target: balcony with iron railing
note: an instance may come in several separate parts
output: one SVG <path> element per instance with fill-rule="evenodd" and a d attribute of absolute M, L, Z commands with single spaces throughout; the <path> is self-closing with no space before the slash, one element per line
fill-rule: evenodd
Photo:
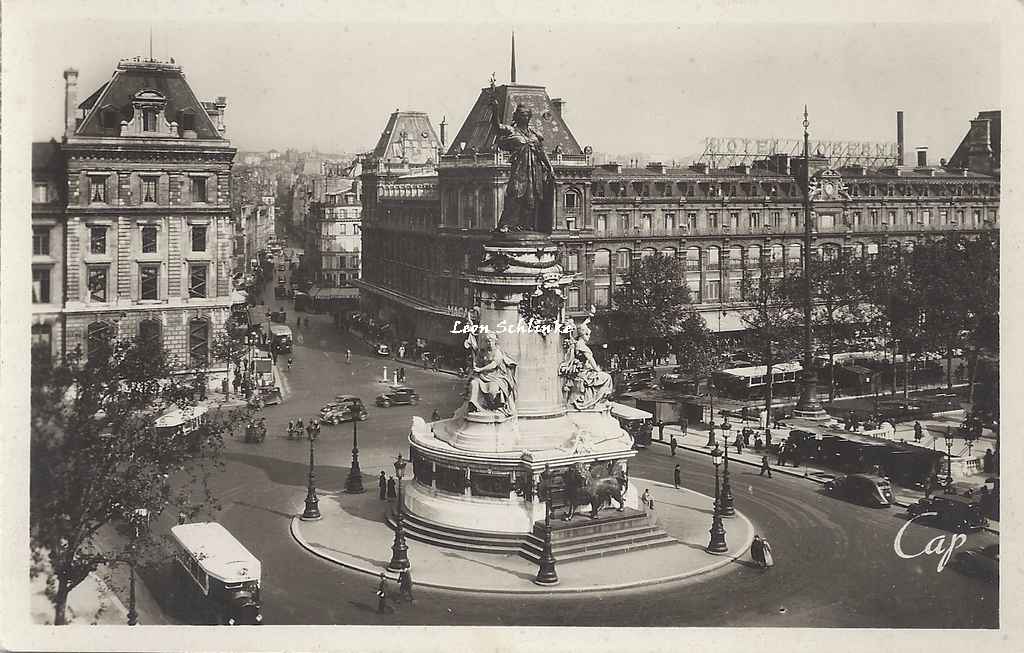
<path fill-rule="evenodd" d="M 480 153 L 445 154 L 440 157 L 439 168 L 477 167 L 490 166 L 509 166 L 511 158 L 508 153 L 499 150 L 494 152 Z M 591 156 L 584 154 L 579 155 L 557 154 L 551 154 L 549 158 L 554 167 L 589 167 L 593 165 Z"/>

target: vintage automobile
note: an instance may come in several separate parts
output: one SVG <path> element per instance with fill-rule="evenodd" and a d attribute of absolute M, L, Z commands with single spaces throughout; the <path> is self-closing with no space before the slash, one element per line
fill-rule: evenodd
<path fill-rule="evenodd" d="M 831 496 L 873 507 L 889 507 L 894 501 L 891 485 L 888 480 L 881 477 L 865 474 L 853 474 L 837 477 L 827 482 L 824 486 L 824 491 Z"/>
<path fill-rule="evenodd" d="M 379 356 L 388 357 L 391 355 L 391 351 L 389 345 L 384 343 L 380 343 L 376 345 L 375 354 Z"/>
<path fill-rule="evenodd" d="M 260 594 L 261 563 L 221 524 L 214 522 L 182 524 L 172 527 L 171 534 L 177 546 L 176 560 L 178 564 L 180 581 L 199 599 L 198 604 L 205 621 L 221 625 L 259 625 L 262 621 Z"/>
<path fill-rule="evenodd" d="M 923 498 L 908 507 L 908 512 L 911 516 L 928 515 L 921 519 L 950 531 L 957 532 L 977 531 L 987 525 L 988 521 L 982 513 L 980 504 L 968 497 L 963 497 L 956 495 L 939 495 L 928 498 Z"/>
<path fill-rule="evenodd" d="M 992 579 L 997 579 L 999 575 L 999 544 L 994 544 L 982 547 L 974 547 L 958 552 L 954 558 L 954 564 L 958 569 L 967 574 L 976 575 Z"/>
<path fill-rule="evenodd" d="M 924 418 L 930 416 L 931 413 L 920 405 L 899 401 L 883 401 L 879 403 L 876 419 L 878 422 L 885 421 L 895 424 L 902 422 Z"/>
<path fill-rule="evenodd" d="M 419 397 L 413 388 L 409 387 L 393 387 L 377 397 L 375 402 L 378 407 L 388 407 L 396 405 L 414 405 L 418 403 Z"/>

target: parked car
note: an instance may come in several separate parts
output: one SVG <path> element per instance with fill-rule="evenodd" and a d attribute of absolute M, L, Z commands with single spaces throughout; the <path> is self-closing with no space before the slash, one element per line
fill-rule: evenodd
<path fill-rule="evenodd" d="M 824 487 L 825 492 L 831 496 L 873 507 L 889 507 L 894 501 L 891 485 L 888 480 L 880 477 L 864 474 L 853 474 L 837 477 L 827 482 Z"/>
<path fill-rule="evenodd" d="M 409 387 L 399 387 L 393 388 L 377 397 L 375 402 L 378 407 L 389 407 L 395 405 L 414 405 L 418 403 L 419 397 L 413 388 Z"/>
<path fill-rule="evenodd" d="M 982 513 L 980 503 L 973 501 L 969 498 L 955 495 L 941 495 L 928 498 L 923 498 L 908 507 L 908 513 L 912 516 L 934 513 L 923 519 L 944 529 L 956 532 L 977 531 L 989 523 Z"/>
<path fill-rule="evenodd" d="M 389 357 L 391 355 L 391 351 L 389 345 L 383 343 L 379 343 L 376 347 L 375 351 L 376 355 L 385 357 Z"/>
<path fill-rule="evenodd" d="M 992 579 L 997 579 L 999 575 L 999 544 L 993 544 L 982 547 L 974 547 L 958 552 L 954 558 L 954 565 L 964 573 L 986 577 Z"/>

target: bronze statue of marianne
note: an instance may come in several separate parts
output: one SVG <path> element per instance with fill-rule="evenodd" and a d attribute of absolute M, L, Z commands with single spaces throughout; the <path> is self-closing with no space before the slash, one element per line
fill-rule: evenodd
<path fill-rule="evenodd" d="M 511 125 L 500 124 L 497 111 L 497 98 L 492 98 L 492 124 L 497 134 L 496 147 L 511 153 L 511 165 L 510 178 L 507 184 L 503 209 L 496 231 L 503 233 L 521 231 L 551 234 L 553 226 L 552 210 L 554 187 L 554 170 L 543 148 L 543 136 L 530 126 L 533 111 L 519 104 L 513 113 Z"/>

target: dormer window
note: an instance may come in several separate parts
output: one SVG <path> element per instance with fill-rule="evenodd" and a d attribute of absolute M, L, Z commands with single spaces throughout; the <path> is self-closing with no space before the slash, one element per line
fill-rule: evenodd
<path fill-rule="evenodd" d="M 146 132 L 155 132 L 157 129 L 156 124 L 157 112 L 152 110 L 147 110 L 143 112 L 143 130 Z"/>

